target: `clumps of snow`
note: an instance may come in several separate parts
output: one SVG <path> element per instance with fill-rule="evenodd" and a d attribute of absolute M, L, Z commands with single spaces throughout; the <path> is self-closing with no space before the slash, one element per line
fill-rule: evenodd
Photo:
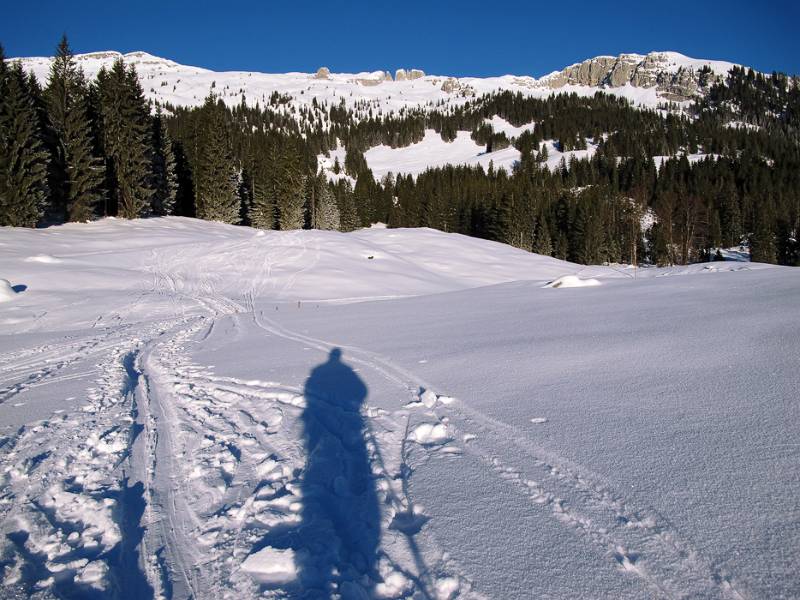
<path fill-rule="evenodd" d="M 438 580 L 435 585 L 436 591 L 436 596 L 437 600 L 450 600 L 456 596 L 460 589 L 459 580 L 454 577 L 446 577 Z"/>
<path fill-rule="evenodd" d="M 86 495 L 72 493 L 64 490 L 58 485 L 53 485 L 40 500 L 40 504 L 46 509 L 50 510 L 59 522 L 68 523 L 75 528 L 76 538 L 84 550 L 97 549 L 105 553 L 115 546 L 121 539 L 119 528 L 112 515 L 117 501 L 110 498 L 93 499 Z"/>
<path fill-rule="evenodd" d="M 437 404 L 448 405 L 454 402 L 455 398 L 447 396 L 441 396 L 428 389 L 420 389 L 417 399 L 406 404 L 406 408 L 418 408 L 423 407 L 430 409 L 434 408 Z"/>
<path fill-rule="evenodd" d="M 17 294 L 17 292 L 8 280 L 4 279 L 0 279 L 0 302 L 4 302 L 9 301 L 15 298 Z"/>
<path fill-rule="evenodd" d="M 385 575 L 383 575 L 383 581 L 376 584 L 374 591 L 374 597 L 382 599 L 391 599 L 406 597 L 413 588 L 413 583 L 399 571 L 390 570 L 392 567 L 388 567 Z"/>
<path fill-rule="evenodd" d="M 78 572 L 74 578 L 75 583 L 86 586 L 98 591 L 104 591 L 106 587 L 108 571 L 108 567 L 104 561 L 96 560 L 89 563 Z"/>
<path fill-rule="evenodd" d="M 543 287 L 550 288 L 569 288 L 590 287 L 602 285 L 597 279 L 592 278 L 582 279 L 575 275 L 567 275 L 558 278 L 555 280 L 548 283 Z"/>
<path fill-rule="evenodd" d="M 535 417 L 537 418 L 532 418 L 531 417 L 530 422 L 534 424 L 541 424 L 545 423 L 549 420 L 548 419 L 544 417 Z"/>
<path fill-rule="evenodd" d="M 61 259 L 47 254 L 40 254 L 36 255 L 30 256 L 25 259 L 25 262 L 31 262 L 49 264 L 57 264 L 63 262 Z"/>
<path fill-rule="evenodd" d="M 438 397 L 435 393 L 430 390 L 424 390 L 420 395 L 420 401 L 424 406 L 428 408 L 432 408 L 437 403 Z"/>
<path fill-rule="evenodd" d="M 450 440 L 446 425 L 442 423 L 422 423 L 414 428 L 410 436 L 410 439 L 422 445 L 433 445 L 444 444 Z"/>
<path fill-rule="evenodd" d="M 279 549 L 268 546 L 250 555 L 242 562 L 241 570 L 249 574 L 255 581 L 265 585 L 280 585 L 292 582 L 296 579 L 298 572 L 295 553 L 292 549 Z"/>

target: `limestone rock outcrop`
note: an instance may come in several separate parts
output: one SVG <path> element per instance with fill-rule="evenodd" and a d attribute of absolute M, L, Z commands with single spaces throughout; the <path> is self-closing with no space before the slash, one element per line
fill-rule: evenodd
<path fill-rule="evenodd" d="M 395 81 L 403 81 L 419 79 L 425 76 L 424 71 L 417 69 L 405 70 L 407 69 L 397 69 L 395 76 Z"/>
<path fill-rule="evenodd" d="M 544 83 L 551 88 L 558 88 L 568 85 L 577 85 L 593 87 L 620 87 L 629 84 L 636 87 L 647 88 L 655 88 L 658 95 L 669 101 L 682 101 L 691 99 L 699 93 L 701 87 L 709 85 L 721 79 L 718 73 L 707 73 L 705 77 L 701 77 L 701 71 L 693 64 L 678 64 L 668 54 L 655 52 L 644 56 L 633 54 L 622 54 L 616 57 L 606 56 L 596 57 L 566 68 L 545 78 Z"/>

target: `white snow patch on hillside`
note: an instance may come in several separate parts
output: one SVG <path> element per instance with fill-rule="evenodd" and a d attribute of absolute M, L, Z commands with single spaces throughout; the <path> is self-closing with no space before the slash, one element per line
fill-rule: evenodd
<path fill-rule="evenodd" d="M 435 130 L 426 130 L 423 140 L 405 147 L 393 148 L 383 145 L 371 148 L 364 153 L 368 165 L 377 179 L 389 173 L 411 175 L 415 176 L 429 169 L 439 168 L 449 165 L 481 166 L 486 170 L 491 162 L 495 169 L 505 169 L 510 172 L 514 164 L 519 161 L 520 153 L 514 148 L 510 147 L 487 154 L 485 146 L 478 145 L 470 136 L 469 132 L 459 131 L 455 140 L 446 143 Z"/>
<path fill-rule="evenodd" d="M 524 132 L 533 130 L 537 124 L 534 122 L 519 126 L 515 126 L 510 123 L 499 115 L 495 115 L 487 119 L 484 122 L 492 127 L 495 133 L 504 133 L 509 139 L 519 137 Z"/>

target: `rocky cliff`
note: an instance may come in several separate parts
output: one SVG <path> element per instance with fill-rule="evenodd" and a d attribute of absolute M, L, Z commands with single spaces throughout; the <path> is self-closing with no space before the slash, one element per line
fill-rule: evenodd
<path fill-rule="evenodd" d="M 541 83 L 551 88 L 555 89 L 570 85 L 576 85 L 603 88 L 614 88 L 629 85 L 642 88 L 655 88 L 658 95 L 666 100 L 673 101 L 685 101 L 695 97 L 715 82 L 721 80 L 733 64 L 717 61 L 707 61 L 692 59 L 673 52 L 652 52 L 646 55 L 630 54 L 622 54 L 618 56 L 601 56 L 578 63 L 542 78 Z"/>

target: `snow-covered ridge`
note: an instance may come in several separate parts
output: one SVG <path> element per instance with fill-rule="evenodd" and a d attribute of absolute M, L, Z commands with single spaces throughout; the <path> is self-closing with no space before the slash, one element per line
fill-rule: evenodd
<path fill-rule="evenodd" d="M 360 100 L 369 101 L 374 108 L 387 112 L 397 111 L 403 108 L 431 106 L 440 101 L 457 104 L 477 95 L 506 90 L 542 97 L 559 92 L 573 92 L 589 96 L 601 88 L 611 93 L 628 98 L 638 105 L 652 107 L 670 97 L 696 89 L 697 72 L 707 65 L 715 76 L 721 77 L 732 67 L 732 63 L 690 58 L 676 52 L 653 52 L 646 55 L 624 54 L 617 57 L 596 57 L 539 78 L 526 75 L 509 75 L 485 78 L 426 75 L 421 71 L 400 69 L 396 79 L 387 71 L 351 73 L 332 73 L 324 67 L 316 73 L 294 72 L 279 74 L 239 71 L 218 72 L 181 64 L 140 51 L 122 54 L 113 50 L 76 55 L 76 60 L 88 78 L 93 78 L 102 67 L 109 68 L 119 57 L 137 68 L 146 96 L 151 100 L 185 106 L 198 106 L 212 90 L 228 104 L 266 102 L 275 91 L 290 98 L 294 106 L 310 105 L 313 100 L 335 104 L 343 100 L 350 107 Z M 34 72 L 40 81 L 47 81 L 51 60 L 48 56 L 11 59 L 20 61 L 25 69 Z"/>

